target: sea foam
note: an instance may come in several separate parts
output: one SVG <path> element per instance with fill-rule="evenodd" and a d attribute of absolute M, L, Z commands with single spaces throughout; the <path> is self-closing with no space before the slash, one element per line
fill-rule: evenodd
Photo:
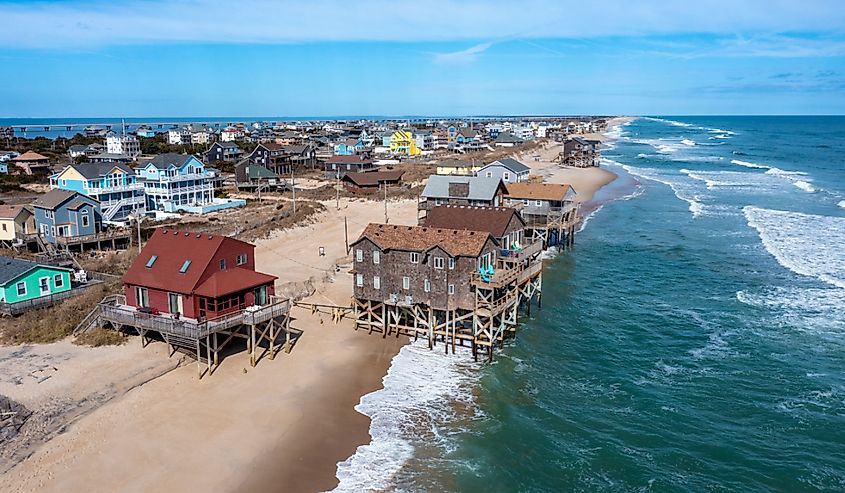
<path fill-rule="evenodd" d="M 688 203 L 690 211 L 695 219 L 704 213 L 704 205 L 700 202 L 700 198 L 688 184 L 678 180 L 674 180 L 669 176 L 664 174 L 659 170 L 652 168 L 642 168 L 621 164 L 621 167 L 631 174 L 651 181 L 661 183 L 669 186 L 677 198 Z"/>
<path fill-rule="evenodd" d="M 338 463 L 336 476 L 340 480 L 335 492 L 381 491 L 390 489 L 395 476 L 414 453 L 413 437 L 437 434 L 436 427 L 454 416 L 453 403 L 462 402 L 469 409 L 475 409 L 471 390 L 479 373 L 467 351 L 459 351 L 455 354 L 444 355 L 441 346 L 429 351 L 426 342 L 420 341 L 404 346 L 394 358 L 383 382 L 383 388 L 362 397 L 355 410 L 371 418 L 370 430 L 371 442 L 358 447 L 355 453 L 346 460 Z"/>
<path fill-rule="evenodd" d="M 798 274 L 812 277 L 841 288 L 845 288 L 845 249 L 841 248 L 845 241 L 845 217 L 838 217 L 806 214 L 795 212 L 765 209 L 746 205 L 743 210 L 749 225 L 756 229 L 766 250 L 784 267 Z"/>
<path fill-rule="evenodd" d="M 731 160 L 731 163 L 737 165 L 750 168 L 763 169 L 771 169 L 770 166 L 758 164 L 746 161 L 739 160 L 733 159 L 735 160 Z"/>

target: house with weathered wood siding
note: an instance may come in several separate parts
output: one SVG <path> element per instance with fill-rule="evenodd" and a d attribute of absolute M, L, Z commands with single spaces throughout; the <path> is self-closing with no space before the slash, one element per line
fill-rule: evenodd
<path fill-rule="evenodd" d="M 425 223 L 426 227 L 488 232 L 498 240 L 502 250 L 516 249 L 516 245 L 523 245 L 525 241 L 524 236 L 525 222 L 517 210 L 509 207 L 488 207 L 443 205 L 435 207 L 428 212 Z"/>
<path fill-rule="evenodd" d="M 471 176 L 432 175 L 428 179 L 420 198 L 418 219 L 423 223 L 426 211 L 439 205 L 463 205 L 499 207 L 502 203 L 506 189 L 500 178 Z"/>
<path fill-rule="evenodd" d="M 473 309 L 475 305 L 475 295 L 471 285 L 471 277 L 483 266 L 494 265 L 499 242 L 488 232 L 380 224 L 369 224 L 358 239 L 350 246 L 353 257 L 354 296 L 359 299 L 408 305 L 419 304 L 442 310 Z"/>

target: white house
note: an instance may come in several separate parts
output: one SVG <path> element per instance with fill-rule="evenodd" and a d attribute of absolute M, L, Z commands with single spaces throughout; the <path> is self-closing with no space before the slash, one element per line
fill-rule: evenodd
<path fill-rule="evenodd" d="M 190 132 L 183 128 L 177 128 L 168 130 L 168 143 L 172 145 L 176 145 L 189 144 L 191 141 L 191 136 Z"/>
<path fill-rule="evenodd" d="M 134 135 L 109 135 L 106 139 L 107 154 L 122 154 L 134 158 L 141 154 L 140 142 L 138 140 Z"/>

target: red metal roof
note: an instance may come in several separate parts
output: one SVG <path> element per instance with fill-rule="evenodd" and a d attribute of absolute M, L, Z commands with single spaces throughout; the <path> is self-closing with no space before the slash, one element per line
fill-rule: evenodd
<path fill-rule="evenodd" d="M 213 274 L 195 290 L 195 294 L 202 296 L 215 298 L 242 291 L 274 282 L 278 277 L 242 268 L 233 268 L 223 271 L 218 271 Z"/>
<path fill-rule="evenodd" d="M 251 253 L 254 247 L 249 243 L 223 236 L 184 232 L 160 227 L 152 235 L 123 278 L 123 283 L 184 294 L 194 293 L 200 286 L 203 276 L 221 246 L 229 242 L 246 245 Z M 183 274 L 180 270 L 189 259 L 190 264 Z M 147 267 L 154 255 L 157 259 Z"/>

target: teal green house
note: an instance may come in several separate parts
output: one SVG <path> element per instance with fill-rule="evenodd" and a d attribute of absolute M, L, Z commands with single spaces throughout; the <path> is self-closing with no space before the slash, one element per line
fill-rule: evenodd
<path fill-rule="evenodd" d="M 8 257 L 0 256 L 0 305 L 7 306 L 13 306 L 17 303 L 26 302 L 42 298 L 46 300 L 51 296 L 66 292 L 71 290 L 71 269 L 39 264 L 34 262 Z"/>

